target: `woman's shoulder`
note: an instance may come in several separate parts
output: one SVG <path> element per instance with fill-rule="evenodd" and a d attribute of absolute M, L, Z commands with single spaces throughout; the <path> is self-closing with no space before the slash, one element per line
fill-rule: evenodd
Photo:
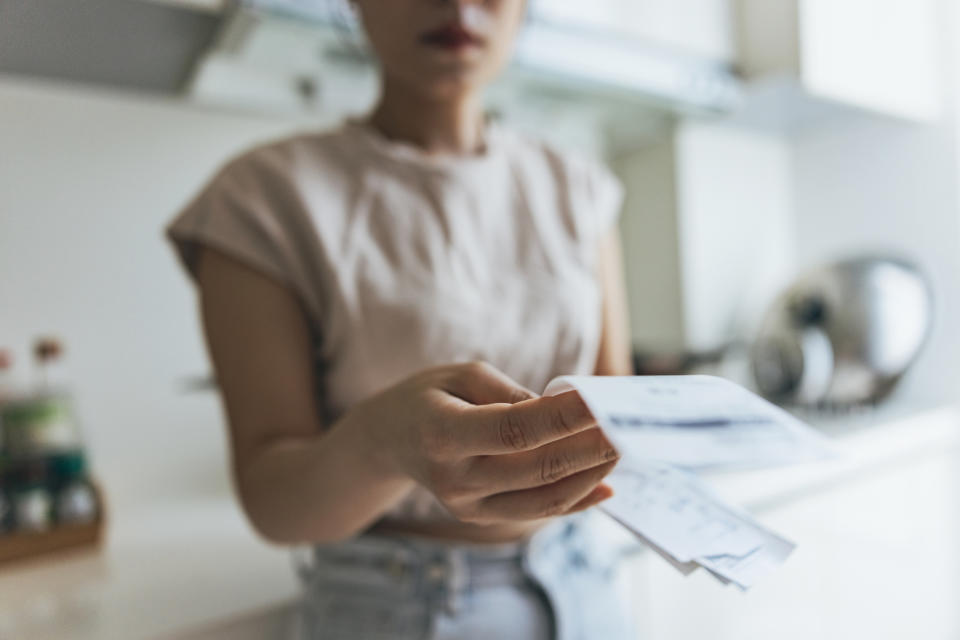
<path fill-rule="evenodd" d="M 328 229 L 337 222 L 337 194 L 348 192 L 342 176 L 344 160 L 340 133 L 335 129 L 329 131 L 296 133 L 259 143 L 228 158 L 200 190 L 177 214 L 167 227 L 166 231 L 188 273 L 196 279 L 201 249 L 213 248 L 297 291 L 311 313 L 319 317 L 320 308 L 310 252 L 317 249 L 317 225 L 321 223 Z M 316 206 L 320 198 L 324 206 Z"/>
<path fill-rule="evenodd" d="M 317 180 L 329 176 L 339 179 L 343 173 L 355 169 L 356 160 L 355 145 L 351 144 L 346 126 L 340 125 L 328 129 L 299 131 L 262 141 L 236 152 L 224 161 L 217 172 L 217 176 L 228 175 L 244 175 L 247 179 L 294 182 L 306 178 Z"/>

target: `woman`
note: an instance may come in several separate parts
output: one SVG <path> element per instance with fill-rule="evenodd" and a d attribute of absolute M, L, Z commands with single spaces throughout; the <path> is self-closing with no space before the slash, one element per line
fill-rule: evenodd
<path fill-rule="evenodd" d="M 580 519 L 564 517 L 584 511 L 612 495 L 603 481 L 617 458 L 578 396 L 537 397 L 556 374 L 628 374 L 629 364 L 618 242 L 613 227 L 620 204 L 620 188 L 604 169 L 563 155 L 484 120 L 480 93 L 505 64 L 526 9 L 524 0 L 357 0 L 355 7 L 382 68 L 382 95 L 370 118 L 324 134 L 306 133 L 259 147 L 229 162 L 168 230 L 199 289 L 206 336 L 229 419 L 236 486 L 246 513 L 261 535 L 279 544 L 313 546 L 313 563 L 305 568 L 304 635 L 313 638 L 628 638 L 611 586 L 612 559 L 594 547 Z"/>

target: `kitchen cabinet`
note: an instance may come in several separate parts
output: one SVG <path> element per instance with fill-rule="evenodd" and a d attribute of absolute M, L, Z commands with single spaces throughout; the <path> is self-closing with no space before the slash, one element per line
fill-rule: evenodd
<path fill-rule="evenodd" d="M 586 9 L 575 3 L 547 2 L 533 5 L 531 17 L 518 37 L 512 64 L 487 93 L 489 107 L 513 122 L 532 125 L 535 134 L 552 139 L 558 129 L 574 131 L 572 146 L 596 148 L 599 131 L 616 129 L 619 148 L 631 146 L 677 114 L 725 113 L 740 100 L 741 86 L 729 63 L 730 41 L 724 26 L 726 0 L 685 0 L 694 3 L 713 3 L 713 11 L 700 13 L 716 16 L 717 29 L 703 27 L 706 37 L 682 44 L 676 37 L 687 32 L 676 23 L 677 12 L 661 3 L 643 2 L 638 6 L 605 0 Z M 249 0 L 248 4 L 224 14 L 217 38 L 199 57 L 185 94 L 202 103 L 285 113 L 353 114 L 366 111 L 378 92 L 378 79 L 361 37 L 343 29 L 334 19 L 304 12 L 289 14 L 302 4 L 295 0 Z"/>
<path fill-rule="evenodd" d="M 802 106 L 803 97 L 811 97 L 825 102 L 851 106 L 911 120 L 933 121 L 941 114 L 943 98 L 941 92 L 943 72 L 939 62 L 946 58 L 941 30 L 946 18 L 946 3 L 934 0 L 737 0 L 735 8 L 739 43 L 738 62 L 747 79 L 755 84 L 769 83 L 795 90 L 798 95 L 769 101 L 787 109 Z"/>
<path fill-rule="evenodd" d="M 837 144 L 819 164 L 844 167 L 845 193 L 870 194 L 879 183 L 896 196 L 880 207 L 896 217 L 901 195 L 915 200 L 916 185 L 936 181 L 939 171 L 919 178 L 899 175 L 874 152 L 882 148 L 904 149 L 929 169 L 930 151 L 903 140 L 915 138 L 947 139 L 949 134 L 934 130 L 924 135 L 915 124 L 936 120 L 940 111 L 940 89 L 949 85 L 941 63 L 949 57 L 939 54 L 938 34 L 948 34 L 947 7 L 937 0 L 737 0 L 740 68 L 745 80 L 742 103 L 713 121 L 685 118 L 650 145 L 635 145 L 617 156 L 616 164 L 629 191 L 622 226 L 634 343 L 645 352 L 715 349 L 735 339 L 751 340 L 758 321 L 778 289 L 788 284 L 800 264 L 796 232 L 809 227 L 825 238 L 836 237 L 801 221 L 812 215 L 833 216 L 860 204 L 853 196 L 833 207 L 824 186 L 837 178 L 822 171 L 814 173 L 820 181 L 801 180 L 813 154 L 817 131 L 871 132 L 839 138 L 855 144 Z M 819 204 L 817 211 L 797 215 L 812 196 Z M 864 218 L 875 219 L 877 206 L 865 209 Z"/>
<path fill-rule="evenodd" d="M 783 137 L 719 123 L 684 122 L 656 143 L 619 156 L 613 165 L 628 188 L 621 226 L 633 345 L 641 351 L 661 353 L 682 350 L 713 350 L 737 338 L 748 337 L 768 302 L 793 274 L 791 155 L 789 142 Z"/>
<path fill-rule="evenodd" d="M 532 11 L 535 17 L 547 21 L 621 34 L 649 44 L 659 45 L 681 54 L 690 54 L 728 63 L 733 61 L 735 52 L 731 0 L 596 0 L 592 2 L 571 2 L 567 0 L 541 0 L 534 3 Z"/>

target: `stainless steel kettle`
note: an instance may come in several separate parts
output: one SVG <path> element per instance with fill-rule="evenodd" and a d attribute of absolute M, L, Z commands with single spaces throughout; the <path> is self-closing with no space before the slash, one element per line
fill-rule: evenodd
<path fill-rule="evenodd" d="M 806 273 L 775 301 L 765 318 L 751 352 L 752 369 L 759 391 L 770 399 L 784 404 L 846 406 L 877 402 L 887 396 L 919 354 L 930 332 L 933 306 L 932 289 L 928 280 L 915 266 L 905 260 L 883 257 L 865 257 L 836 262 Z"/>

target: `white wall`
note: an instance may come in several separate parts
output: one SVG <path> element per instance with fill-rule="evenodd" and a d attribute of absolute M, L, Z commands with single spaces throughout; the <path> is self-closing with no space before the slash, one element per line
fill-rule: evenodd
<path fill-rule="evenodd" d="M 64 338 L 67 348 L 67 374 L 73 385 L 97 470 L 115 506 L 205 483 L 224 484 L 224 436 L 218 404 L 213 393 L 186 395 L 179 389 L 183 378 L 205 374 L 208 370 L 195 312 L 193 293 L 161 234 L 165 224 L 227 155 L 258 140 L 290 130 L 297 123 L 208 111 L 172 102 L 0 79 L 0 344 L 15 347 L 21 366 L 27 362 L 28 346 L 35 335 L 47 332 Z"/>

